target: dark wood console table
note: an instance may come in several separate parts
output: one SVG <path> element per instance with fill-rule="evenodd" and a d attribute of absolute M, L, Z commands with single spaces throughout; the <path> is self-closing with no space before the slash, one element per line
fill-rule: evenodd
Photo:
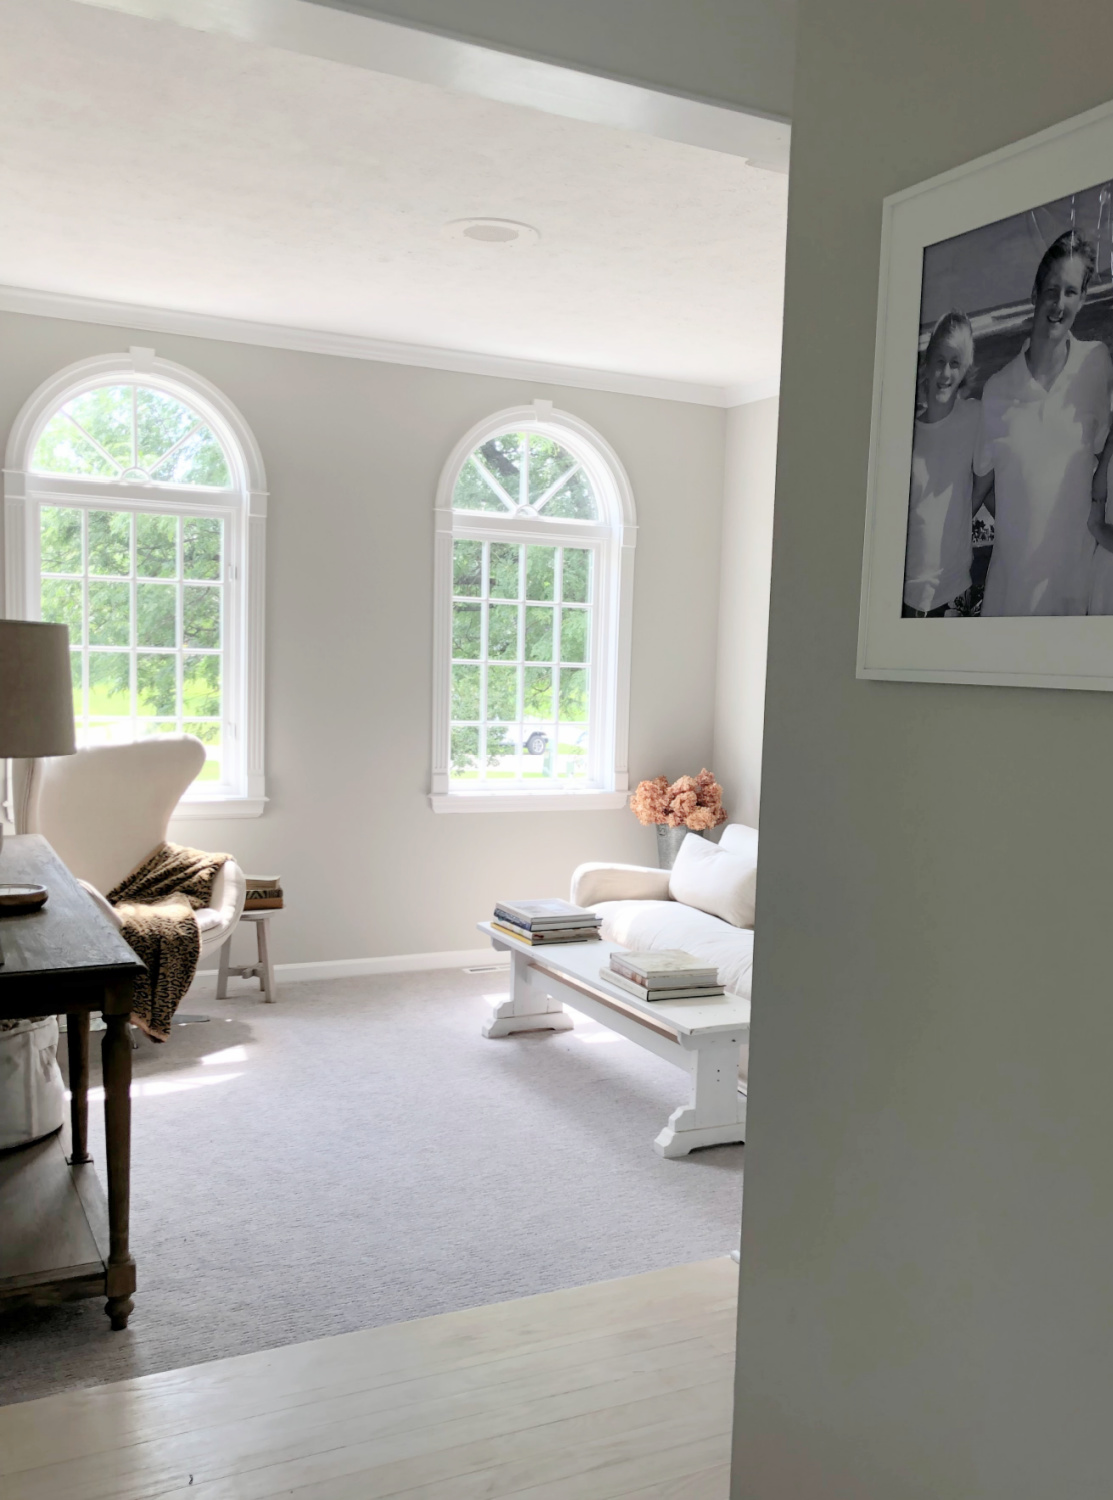
<path fill-rule="evenodd" d="M 144 969 L 139 959 L 41 836 L 25 835 L 6 838 L 0 851 L 0 883 L 41 883 L 50 897 L 41 911 L 0 916 L 0 1018 L 9 1019 L 66 1013 L 71 1099 L 70 1126 L 35 1144 L 0 1153 L 0 1303 L 57 1301 L 103 1294 L 113 1330 L 126 1328 L 137 1278 L 129 1246 L 130 1113 L 131 1049 L 127 1026 L 136 975 Z M 102 1043 L 108 1206 L 87 1150 L 89 1019 L 92 1011 L 102 1012 L 106 1025 Z"/>

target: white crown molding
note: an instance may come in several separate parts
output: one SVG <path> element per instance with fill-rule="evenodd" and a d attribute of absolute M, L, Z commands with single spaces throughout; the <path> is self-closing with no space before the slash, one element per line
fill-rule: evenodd
<path fill-rule="evenodd" d="M 788 121 L 512 53 L 401 23 L 304 0 L 107 0 L 81 0 L 85 4 L 326 59 L 571 118 L 640 132 L 742 157 L 753 166 L 782 173 L 788 172 L 790 126 Z"/>
<path fill-rule="evenodd" d="M 730 384 L 724 388 L 726 399 L 723 404 L 731 408 L 778 396 L 780 386 L 780 369 L 759 381 Z"/>
<path fill-rule="evenodd" d="M 0 286 L 0 311 L 107 325 L 117 331 L 142 331 L 168 333 L 324 355 L 632 395 L 725 408 L 776 393 L 777 379 L 733 387 L 521 359 L 513 357 L 393 342 L 366 336 L 275 325 L 194 312 L 153 308 L 36 289 Z"/>

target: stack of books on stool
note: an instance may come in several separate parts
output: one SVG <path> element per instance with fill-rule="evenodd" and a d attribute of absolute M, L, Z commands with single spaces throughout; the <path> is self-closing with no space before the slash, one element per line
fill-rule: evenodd
<path fill-rule="evenodd" d="M 497 930 L 533 946 L 598 940 L 601 920 L 594 912 L 557 898 L 498 903 L 491 924 Z"/>
<path fill-rule="evenodd" d="M 258 877 L 246 876 L 246 896 L 244 906 L 244 912 L 278 910 L 283 909 L 284 901 L 280 877 Z"/>
<path fill-rule="evenodd" d="M 725 993 L 724 987 L 719 983 L 717 969 L 707 965 L 683 950 L 664 950 L 657 952 L 632 952 L 620 950 L 612 953 L 609 968 L 600 969 L 600 976 L 617 988 L 646 1001 L 658 1001 L 717 997 Z"/>

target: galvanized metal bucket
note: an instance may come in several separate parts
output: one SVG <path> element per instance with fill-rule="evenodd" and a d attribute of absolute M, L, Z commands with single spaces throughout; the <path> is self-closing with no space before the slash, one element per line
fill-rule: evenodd
<path fill-rule="evenodd" d="M 672 869 L 681 844 L 688 835 L 705 836 L 704 830 L 691 830 L 683 825 L 672 827 L 666 824 L 656 824 L 658 865 L 662 869 Z"/>

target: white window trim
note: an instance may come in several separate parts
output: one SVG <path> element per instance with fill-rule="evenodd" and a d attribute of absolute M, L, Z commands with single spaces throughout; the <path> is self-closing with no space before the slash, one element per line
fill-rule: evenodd
<path fill-rule="evenodd" d="M 551 402 L 539 400 L 528 405 L 504 409 L 480 421 L 459 440 L 444 467 L 436 494 L 431 806 L 435 812 L 618 810 L 628 801 L 628 732 L 634 561 L 637 527 L 632 489 L 619 457 L 593 427 L 567 412 L 555 410 Z M 593 733 L 598 736 L 596 785 L 581 789 L 451 790 L 449 774 L 453 564 L 453 540 L 460 532 L 523 541 L 527 528 L 535 541 L 541 529 L 550 544 L 589 539 L 602 550 L 604 565 L 596 570 L 596 654 L 593 664 Z M 607 524 L 603 527 L 569 521 L 521 522 L 493 513 L 454 513 L 452 499 L 457 477 L 471 453 L 489 438 L 511 429 L 546 435 L 568 446 L 586 469 Z"/>
<path fill-rule="evenodd" d="M 79 494 L 86 502 L 92 495 L 125 509 L 163 508 L 172 495 L 176 504 L 219 509 L 232 520 L 226 562 L 238 587 L 231 596 L 238 601 L 226 623 L 225 721 L 233 740 L 223 751 L 233 755 L 235 792 L 217 797 L 191 787 L 174 812 L 177 820 L 261 816 L 266 803 L 264 772 L 264 679 L 265 539 L 268 494 L 261 454 L 248 424 L 232 402 L 215 386 L 191 370 L 155 356 L 154 350 L 134 347 L 125 353 L 106 354 L 77 362 L 56 373 L 33 393 L 18 415 L 8 438 L 4 471 L 4 617 L 17 619 L 37 616 L 39 595 L 38 552 L 30 521 L 40 503 L 65 503 Z M 223 445 L 234 479 L 230 490 L 214 491 L 42 475 L 31 472 L 32 454 L 43 426 L 64 403 L 84 390 L 117 382 L 150 386 L 188 403 L 204 417 Z"/>

